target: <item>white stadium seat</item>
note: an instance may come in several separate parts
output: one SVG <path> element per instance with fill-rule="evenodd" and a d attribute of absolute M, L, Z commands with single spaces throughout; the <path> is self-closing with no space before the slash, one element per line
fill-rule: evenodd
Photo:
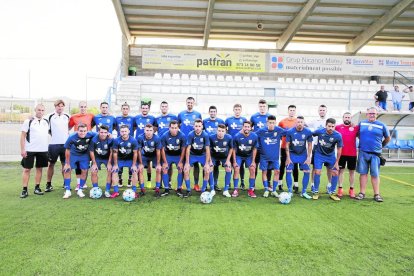
<path fill-rule="evenodd" d="M 260 79 L 256 76 L 252 77 L 252 79 L 253 82 L 258 82 L 259 80 Z"/>

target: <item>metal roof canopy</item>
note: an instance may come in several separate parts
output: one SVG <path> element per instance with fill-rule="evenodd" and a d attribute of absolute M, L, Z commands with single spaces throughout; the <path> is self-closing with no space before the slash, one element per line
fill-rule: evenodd
<path fill-rule="evenodd" d="M 132 44 L 134 37 L 188 38 L 201 39 L 204 49 L 208 46 L 209 39 L 218 39 L 275 42 L 276 50 L 283 51 L 290 42 L 345 44 L 347 54 L 354 54 L 365 45 L 398 46 L 405 46 L 414 47 L 414 0 L 268 0 L 255 1 L 251 0 L 159 0 L 155 1 L 139 0 L 112 0 L 119 20 L 122 31 Z M 258 28 L 258 23 L 262 23 L 263 29 Z"/>

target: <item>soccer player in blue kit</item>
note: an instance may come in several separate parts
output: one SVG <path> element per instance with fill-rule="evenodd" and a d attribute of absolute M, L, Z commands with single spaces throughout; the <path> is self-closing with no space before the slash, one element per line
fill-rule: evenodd
<path fill-rule="evenodd" d="M 131 182 L 132 188 L 136 194 L 136 190 L 137 192 L 138 172 L 137 163 L 139 155 L 138 150 L 138 143 L 136 139 L 130 135 L 130 131 L 127 125 L 120 126 L 120 136 L 114 139 L 113 146 L 113 160 L 112 175 L 114 186 L 114 191 L 110 198 L 115 198 L 119 196 L 119 189 L 118 182 L 119 184 L 118 172 L 119 168 L 127 167 L 131 171 L 132 175 Z"/>
<path fill-rule="evenodd" d="M 164 101 L 162 101 L 160 105 L 161 116 L 156 117 L 155 121 L 155 125 L 157 128 L 158 136 L 160 137 L 169 130 L 171 121 L 177 121 L 177 116 L 173 114 L 169 113 L 169 109 L 168 102 Z"/>
<path fill-rule="evenodd" d="M 78 165 L 81 170 L 80 187 L 77 192 L 78 196 L 82 198 L 85 196 L 82 190 L 84 185 L 86 181 L 86 175 L 89 168 L 89 163 L 90 159 L 89 152 L 88 148 L 91 141 L 95 134 L 92 132 L 88 132 L 86 124 L 80 123 L 77 131 L 69 136 L 64 146 L 66 150 L 65 151 L 65 164 L 63 168 L 64 175 L 64 179 L 65 191 L 63 198 L 68 199 L 71 195 L 71 190 L 70 186 L 71 178 L 71 171 Z"/>
<path fill-rule="evenodd" d="M 110 191 L 112 180 L 112 156 L 113 138 L 109 138 L 108 127 L 103 124 L 100 128 L 99 133 L 94 136 L 89 146 L 90 155 L 91 163 L 92 163 L 91 170 L 91 179 L 93 187 L 98 187 L 98 172 L 101 168 L 102 164 L 104 164 L 107 170 L 106 186 L 105 191 L 105 197 L 110 198 Z"/>
<path fill-rule="evenodd" d="M 332 118 L 328 118 L 326 121 L 325 128 L 319 129 L 313 132 L 313 136 L 315 136 L 318 138 L 318 142 L 316 146 L 314 158 L 315 175 L 314 179 L 313 196 L 312 196 L 314 200 L 319 199 L 319 187 L 322 167 L 324 163 L 328 163 L 328 168 L 332 174 L 331 185 L 328 191 L 332 200 L 336 201 L 340 201 L 340 199 L 335 193 L 336 187 L 338 180 L 339 167 L 338 163 L 341 155 L 343 144 L 342 140 L 342 136 L 335 129 L 336 120 Z M 337 148 L 337 152 L 335 157 L 335 147 Z"/>
<path fill-rule="evenodd" d="M 278 183 L 280 166 L 279 162 L 280 150 L 280 145 L 282 137 L 286 132 L 283 128 L 276 126 L 276 117 L 273 115 L 269 115 L 267 118 L 266 127 L 261 128 L 255 132 L 258 138 L 258 146 L 260 153 L 260 169 L 262 172 L 262 179 L 264 188 L 264 192 L 263 197 L 267 198 L 269 195 L 269 183 L 267 173 L 268 175 L 268 170 L 273 170 L 273 179 L 272 196 L 278 197 L 276 189 Z"/>
<path fill-rule="evenodd" d="M 254 192 L 255 182 L 255 172 L 256 168 L 255 157 L 257 152 L 258 136 L 253 132 L 251 132 L 252 123 L 249 121 L 244 121 L 242 128 L 242 132 L 236 134 L 233 138 L 233 154 L 234 180 L 234 190 L 232 196 L 235 197 L 239 196 L 238 189 L 238 184 L 240 171 L 243 161 L 249 169 L 249 185 L 248 196 L 253 198 L 257 197 Z"/>
<path fill-rule="evenodd" d="M 150 104 L 146 102 L 142 102 L 140 107 L 141 113 L 134 118 L 134 122 L 136 127 L 135 137 L 136 141 L 140 135 L 144 134 L 145 129 L 146 125 L 150 124 L 154 126 L 156 123 L 155 117 L 151 115 L 149 115 L 150 108 Z M 147 186 L 151 188 L 151 166 L 147 166 Z"/>
<path fill-rule="evenodd" d="M 176 193 L 180 196 L 185 197 L 191 196 L 191 190 L 189 174 L 192 166 L 196 163 L 200 163 L 203 167 L 204 174 L 203 175 L 203 188 L 207 185 L 209 177 L 210 159 L 210 142 L 208 134 L 203 130 L 202 119 L 196 119 L 194 123 L 194 131 L 190 132 L 187 137 L 186 147 L 186 156 L 184 170 L 184 177 L 186 185 L 187 190 L 186 194 L 179 194 L 178 189 Z M 214 187 L 213 185 L 211 193 L 215 194 Z"/>
<path fill-rule="evenodd" d="M 243 127 L 243 123 L 247 121 L 247 119 L 246 118 L 241 116 L 242 109 L 242 105 L 237 103 L 238 104 L 234 104 L 233 108 L 234 116 L 228 117 L 225 121 L 225 126 L 226 124 L 228 130 L 228 134 L 229 134 L 234 138 L 236 134 L 237 134 L 241 131 Z M 240 169 L 241 183 L 241 188 L 243 191 L 245 186 L 244 183 L 244 167 L 243 165 Z M 235 160 L 232 161 L 235 162 Z"/>
<path fill-rule="evenodd" d="M 216 106 L 210 106 L 209 109 L 209 118 L 204 119 L 203 122 L 203 128 L 207 133 L 210 136 L 217 133 L 218 125 L 221 124 L 225 124 L 225 123 L 222 119 L 218 118 L 217 117 L 217 110 Z M 219 165 L 214 165 L 213 176 L 214 178 L 210 177 L 209 181 L 215 180 L 214 181 L 214 186 L 216 191 L 221 191 L 221 190 L 218 186 Z"/>
<path fill-rule="evenodd" d="M 130 110 L 130 106 L 126 101 L 123 105 L 122 103 L 121 109 L 122 115 L 115 118 L 116 122 L 116 129 L 119 137 L 120 135 L 120 127 L 123 125 L 127 125 L 130 131 L 130 132 L 134 133 L 135 128 L 136 128 L 135 124 L 134 117 L 129 115 Z M 119 169 L 118 173 L 119 181 L 119 187 L 122 187 L 123 185 L 122 175 L 123 171 L 122 169 Z M 129 172 L 128 181 L 128 187 L 131 187 L 131 178 L 132 176 Z"/>
<path fill-rule="evenodd" d="M 108 131 L 111 136 L 113 130 L 116 126 L 116 122 L 115 117 L 109 114 L 109 106 L 107 102 L 101 102 L 100 107 L 100 109 L 101 113 L 94 116 L 93 120 L 93 124 L 97 125 L 96 126 L 96 132 L 99 132 L 100 125 L 104 125 L 108 126 Z"/>
<path fill-rule="evenodd" d="M 143 169 L 148 167 L 152 165 L 156 172 L 156 177 L 155 196 L 157 197 L 161 196 L 160 190 L 161 174 L 162 167 L 161 166 L 161 155 L 160 151 L 162 146 L 158 135 L 154 134 L 154 126 L 148 123 L 145 127 L 144 133 L 138 137 L 138 147 L 140 150 L 142 163 L 140 164 L 139 173 L 140 188 L 141 190 L 140 195 L 145 195 L 145 191 Z"/>
<path fill-rule="evenodd" d="M 161 154 L 163 171 L 163 175 L 162 177 L 164 184 L 165 191 L 160 196 L 165 196 L 169 195 L 170 185 L 170 176 L 169 172 L 172 168 L 172 165 L 175 164 L 178 172 L 177 175 L 177 191 L 182 194 L 181 190 L 183 179 L 183 164 L 185 159 L 186 147 L 186 138 L 179 130 L 177 121 L 174 120 L 169 122 L 169 131 L 165 133 L 161 138 L 161 145 L 162 143 Z"/>
<path fill-rule="evenodd" d="M 292 173 L 295 164 L 298 164 L 301 171 L 303 171 L 304 175 L 302 179 L 302 186 L 301 197 L 308 199 L 312 199 L 312 197 L 306 192 L 310 177 L 310 169 L 312 150 L 312 146 L 313 138 L 312 131 L 308 128 L 303 127 L 305 124 L 303 116 L 297 116 L 297 121 L 295 127 L 290 129 L 286 132 L 286 177 L 286 181 L 289 193 L 292 194 Z"/>
<path fill-rule="evenodd" d="M 186 100 L 186 105 L 187 109 L 179 113 L 177 117 L 178 117 L 178 121 L 180 125 L 180 131 L 187 137 L 190 132 L 194 130 L 194 124 L 196 119 L 202 119 L 201 113 L 197 111 L 194 110 L 195 99 L 192 97 L 188 97 Z M 199 182 L 199 177 L 200 171 L 199 164 L 197 163 L 195 164 L 194 165 L 194 186 L 196 191 L 200 191 L 200 188 L 198 184 Z"/>
<path fill-rule="evenodd" d="M 233 147 L 232 137 L 228 134 L 226 134 L 226 126 L 223 124 L 219 124 L 217 129 L 217 133 L 210 135 L 209 139 L 210 139 L 211 165 L 212 166 L 217 167 L 221 165 L 225 168 L 225 184 L 224 188 L 223 195 L 227 197 L 231 197 L 231 195 L 228 191 L 230 185 L 232 168 L 231 159 L 232 155 Z M 212 171 L 209 178 L 210 186 L 214 186 L 217 181 L 214 176 Z M 204 190 L 204 186 L 202 190 Z"/>

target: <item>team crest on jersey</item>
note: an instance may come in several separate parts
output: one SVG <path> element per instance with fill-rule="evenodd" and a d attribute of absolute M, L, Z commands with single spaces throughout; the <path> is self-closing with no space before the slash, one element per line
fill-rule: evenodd
<path fill-rule="evenodd" d="M 374 128 L 370 125 L 369 127 L 368 127 L 369 132 L 370 131 Z"/>
<path fill-rule="evenodd" d="M 248 140 L 248 143 L 251 144 L 252 144 L 252 140 Z"/>
<path fill-rule="evenodd" d="M 329 138 L 329 141 L 332 142 L 333 142 L 334 138 Z"/>
<path fill-rule="evenodd" d="M 204 139 L 202 138 L 200 138 L 200 142 L 203 142 Z"/>
<path fill-rule="evenodd" d="M 225 140 L 223 143 L 223 146 L 227 146 L 227 142 Z"/>
<path fill-rule="evenodd" d="M 192 115 L 192 117 L 194 120 L 196 116 L 194 115 Z"/>
<path fill-rule="evenodd" d="M 146 122 L 149 123 L 149 119 L 147 117 Z"/>
<path fill-rule="evenodd" d="M 172 119 L 168 117 L 167 120 L 168 121 L 170 121 Z"/>
<path fill-rule="evenodd" d="M 106 143 L 104 146 L 104 149 L 108 149 L 108 145 Z"/>
<path fill-rule="evenodd" d="M 354 131 L 354 128 L 352 127 L 349 128 L 350 131 Z"/>
<path fill-rule="evenodd" d="M 131 145 L 131 143 L 129 141 L 127 144 L 127 147 L 130 147 Z"/>
<path fill-rule="evenodd" d="M 302 134 L 302 139 L 305 139 L 305 134 Z"/>
<path fill-rule="evenodd" d="M 151 146 L 154 146 L 154 142 L 152 140 L 150 143 Z"/>
<path fill-rule="evenodd" d="M 273 132 L 275 133 L 272 135 L 276 137 L 277 136 L 277 132 Z"/>
<path fill-rule="evenodd" d="M 106 122 L 109 123 L 110 123 L 110 119 L 106 119 Z"/>
<path fill-rule="evenodd" d="M 179 144 L 179 141 L 181 140 L 177 139 L 176 140 L 176 144 Z"/>
<path fill-rule="evenodd" d="M 90 139 L 86 139 L 86 143 L 88 143 Z"/>

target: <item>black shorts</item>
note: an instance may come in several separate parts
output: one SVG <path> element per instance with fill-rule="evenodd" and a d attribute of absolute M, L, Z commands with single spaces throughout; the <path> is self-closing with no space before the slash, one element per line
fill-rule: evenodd
<path fill-rule="evenodd" d="M 36 158 L 36 166 L 34 167 L 39 168 L 48 167 L 48 152 L 27 152 L 27 156 L 26 158 L 22 158 L 21 163 L 22 167 L 26 169 L 32 169 Z"/>
<path fill-rule="evenodd" d="M 63 144 L 50 144 L 48 148 L 49 160 L 49 162 L 54 163 L 56 163 L 58 158 L 59 158 L 61 163 L 64 163 L 65 161 L 65 149 Z"/>
<path fill-rule="evenodd" d="M 340 170 L 341 169 L 345 169 L 345 165 L 346 166 L 348 170 L 355 170 L 356 168 L 357 161 L 357 157 L 355 156 L 341 156 L 339 162 L 338 162 Z"/>

